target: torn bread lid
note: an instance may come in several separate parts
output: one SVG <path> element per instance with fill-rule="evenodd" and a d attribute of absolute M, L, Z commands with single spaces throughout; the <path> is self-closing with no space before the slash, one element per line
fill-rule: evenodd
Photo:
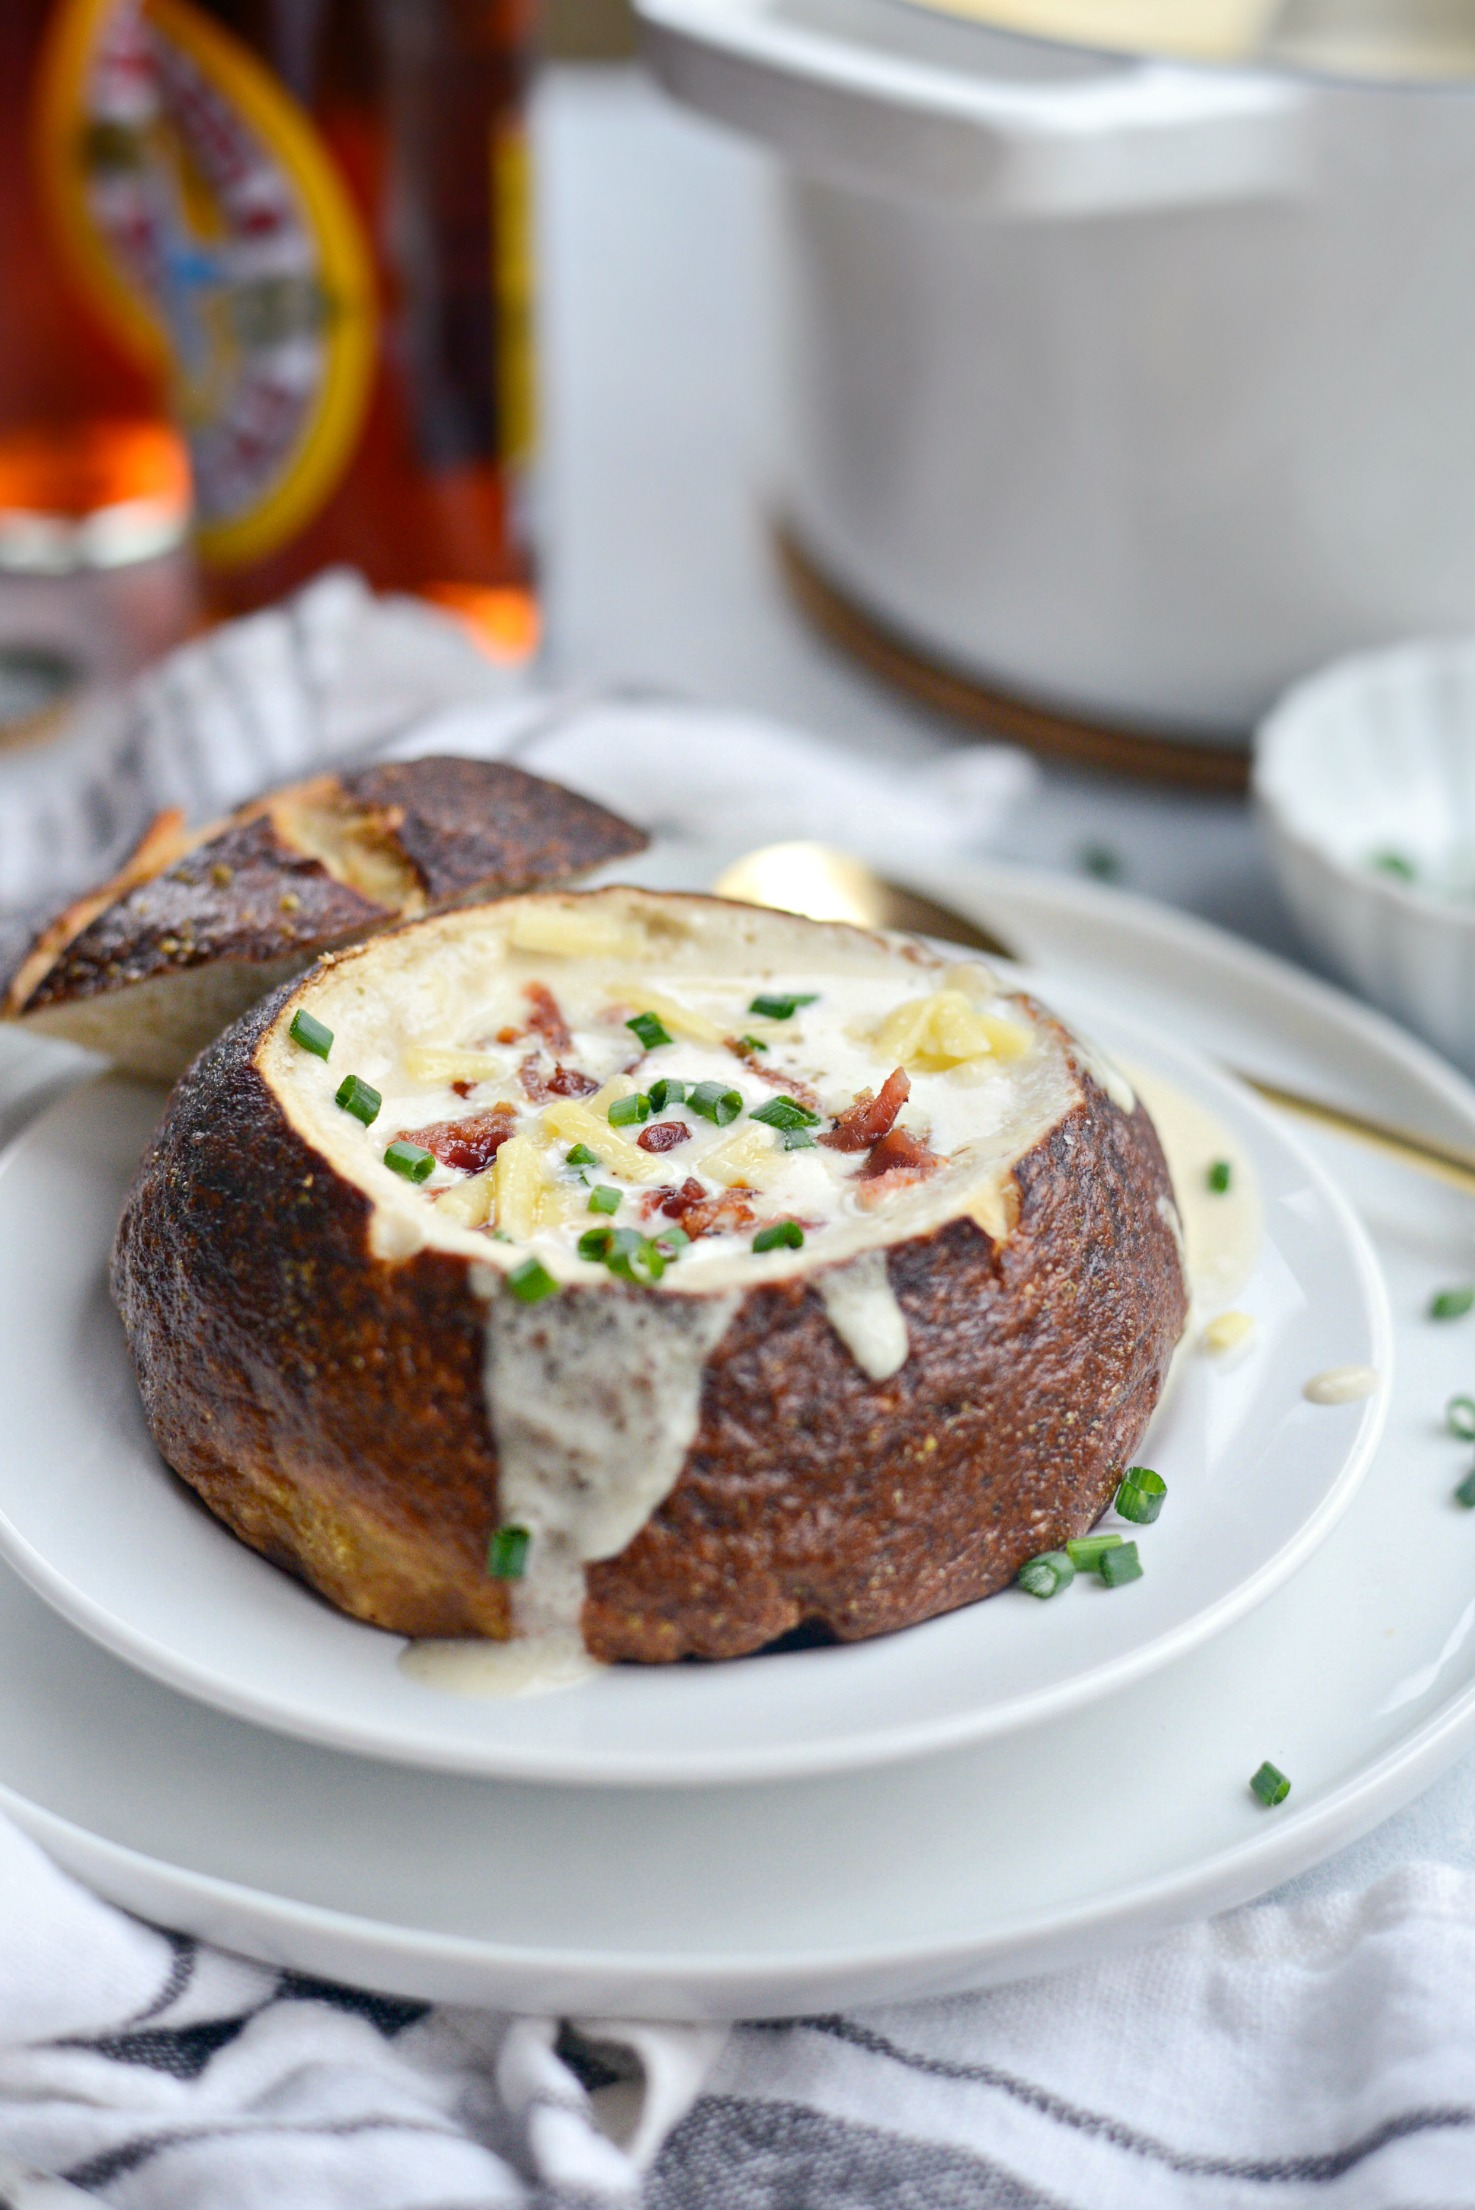
<path fill-rule="evenodd" d="M 370 768 L 348 776 L 320 776 L 252 801 L 224 820 L 190 833 L 177 813 L 159 816 L 117 876 L 73 903 L 41 931 L 11 976 L 0 1014 L 103 1053 L 124 1071 L 169 1081 L 233 1018 L 322 953 L 427 912 L 548 882 L 569 881 L 644 847 L 644 833 L 592 801 L 503 763 L 430 758 Z"/>

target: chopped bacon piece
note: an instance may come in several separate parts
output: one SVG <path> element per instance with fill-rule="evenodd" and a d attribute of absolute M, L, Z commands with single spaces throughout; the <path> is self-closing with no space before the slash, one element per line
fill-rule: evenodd
<path fill-rule="evenodd" d="M 597 1079 L 580 1070 L 556 1065 L 547 1087 L 552 1095 L 570 1098 L 580 1098 L 594 1094 L 601 1087 Z"/>
<path fill-rule="evenodd" d="M 910 1096 L 910 1081 L 903 1068 L 898 1067 L 887 1077 L 878 1096 L 865 1089 L 860 1092 L 851 1106 L 837 1116 L 833 1128 L 817 1137 L 820 1144 L 845 1152 L 868 1150 L 892 1130 L 898 1114 Z"/>
<path fill-rule="evenodd" d="M 894 1127 L 878 1140 L 860 1170 L 860 1178 L 871 1179 L 898 1169 L 905 1169 L 921 1177 L 934 1171 L 944 1163 L 941 1157 L 933 1152 L 925 1140 L 908 1129 Z"/>
<path fill-rule="evenodd" d="M 683 1123 L 678 1121 L 654 1122 L 644 1128 L 636 1139 L 637 1145 L 649 1153 L 659 1154 L 670 1150 L 691 1139 L 692 1130 Z"/>
<path fill-rule="evenodd" d="M 867 1209 L 872 1209 L 895 1191 L 922 1182 L 946 1162 L 933 1151 L 925 1140 L 905 1128 L 892 1129 L 876 1143 L 856 1178 L 861 1185 L 857 1191 L 858 1202 Z"/>
<path fill-rule="evenodd" d="M 657 1213 L 673 1220 L 694 1240 L 705 1234 L 750 1225 L 756 1216 L 748 1200 L 754 1193 L 738 1187 L 709 1195 L 699 1180 L 689 1176 L 679 1188 L 665 1187 L 645 1193 L 641 1201 L 642 1215 L 648 1219 Z"/>
<path fill-rule="evenodd" d="M 451 1082 L 450 1086 L 454 1094 L 463 1099 L 468 1098 L 475 1085 L 470 1081 L 462 1079 L 456 1079 Z"/>
<path fill-rule="evenodd" d="M 500 1104 L 485 1111 L 470 1115 L 460 1120 L 439 1122 L 403 1132 L 402 1139 L 430 1151 L 441 1164 L 469 1172 L 479 1172 L 491 1163 L 501 1146 L 514 1131 L 516 1116 L 512 1107 Z"/>
<path fill-rule="evenodd" d="M 579 1070 L 556 1065 L 551 1072 L 545 1072 L 539 1054 L 531 1054 L 519 1063 L 518 1074 L 523 1090 L 530 1102 L 537 1104 L 546 1103 L 552 1096 L 577 1098 L 593 1094 L 600 1086 L 597 1080 Z"/>
<path fill-rule="evenodd" d="M 542 982 L 534 981 L 525 985 L 523 993 L 530 1005 L 529 1027 L 541 1037 L 553 1054 L 557 1055 L 570 1050 L 573 1040 L 572 1034 L 551 991 Z"/>

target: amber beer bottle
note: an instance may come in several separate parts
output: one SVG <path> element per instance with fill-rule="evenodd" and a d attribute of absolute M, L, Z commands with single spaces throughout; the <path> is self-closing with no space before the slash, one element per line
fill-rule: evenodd
<path fill-rule="evenodd" d="M 30 645 L 65 644 L 57 675 L 113 672 L 172 642 L 194 617 L 193 594 L 182 546 L 189 510 L 189 464 L 164 411 L 158 344 L 127 319 L 68 254 L 56 221 L 59 178 L 81 163 L 98 124 L 96 97 L 123 115 L 138 104 L 137 53 L 124 41 L 88 41 L 89 68 L 72 69 L 65 49 L 76 20 L 75 0 L 0 0 L 0 557 L 5 669 L 0 675 L 0 742 L 14 738 L 13 692 Z M 119 168 L 110 187 L 120 221 L 134 184 Z M 48 656 L 34 656 L 38 680 Z"/>
<path fill-rule="evenodd" d="M 62 5 L 137 28 L 149 57 L 153 106 L 126 149 L 98 141 L 98 158 L 142 162 L 153 198 L 113 222 L 105 193 L 93 187 L 76 225 L 98 264 L 157 330 L 194 469 L 197 544 L 218 610 L 242 611 L 279 595 L 328 562 L 352 561 L 378 585 L 426 590 L 478 624 L 493 646 L 514 654 L 530 647 L 536 620 L 527 514 L 533 390 L 526 106 L 535 0 L 62 0 Z"/>

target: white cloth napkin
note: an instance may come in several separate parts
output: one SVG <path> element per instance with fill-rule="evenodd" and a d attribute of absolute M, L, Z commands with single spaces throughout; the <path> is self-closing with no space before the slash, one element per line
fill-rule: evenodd
<path fill-rule="evenodd" d="M 1289 2210 L 1454 2210 L 1475 2200 L 1475 1877 L 1447 1866 L 1400 1870 L 1359 1891 L 1245 1909 L 1122 1958 L 979 1995 L 732 2028 L 516 2018 L 353 1991 L 238 1959 L 142 1925 L 83 1892 L 0 1819 L 0 2201 L 18 2210 L 61 2210 L 80 2195 L 131 2210 L 467 2210 L 580 2203 L 679 2210 L 1240 2210 L 1272 2202 Z"/>
<path fill-rule="evenodd" d="M 194 639 L 117 695 L 94 703 L 53 748 L 0 758 L 0 917 L 10 914 L 12 941 L 37 912 L 107 876 L 160 808 L 179 805 L 191 821 L 204 821 L 262 789 L 338 763 L 439 751 L 515 760 L 614 806 L 661 834 L 739 844 L 820 834 L 866 852 L 955 852 L 981 848 L 1034 778 L 1027 757 L 1011 748 L 974 746 L 904 772 L 863 762 L 836 744 L 759 719 L 631 691 L 540 693 L 486 659 L 453 622 L 414 599 L 374 596 L 353 572 L 330 571 L 287 602 Z"/>
<path fill-rule="evenodd" d="M 487 2205 L 644 2204 L 655 2210 L 1240 2210 L 1260 2204 L 1354 2210 L 1475 2210 L 1475 1871 L 1475 1764 L 1443 1792 L 1443 1827 L 1414 1826 L 1414 1849 L 1457 1859 L 1397 1866 L 1398 1847 L 1358 1859 L 1355 1884 L 1303 1883 L 1290 1898 L 1190 1929 L 1126 1957 L 979 1996 L 725 2029 L 512 2018 L 329 1986 L 144 1926 L 83 1892 L 0 1819 L 0 2210 L 61 2210 L 80 2195 L 131 2210 L 480 2210 Z M 977 850 L 997 838 L 1032 774 L 1017 753 L 975 747 L 901 773 L 769 722 L 633 695 L 536 697 L 496 674 L 442 618 L 334 574 L 286 605 L 188 646 L 42 762 L 9 764 L 0 793 L 0 906 L 59 896 L 100 873 L 161 804 L 204 818 L 261 786 L 367 750 L 454 750 L 520 759 L 669 833 L 736 844 L 812 834 L 878 854 Z"/>

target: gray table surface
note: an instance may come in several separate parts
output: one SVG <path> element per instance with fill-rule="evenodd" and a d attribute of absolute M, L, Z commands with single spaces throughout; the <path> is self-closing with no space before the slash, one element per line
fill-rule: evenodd
<path fill-rule="evenodd" d="M 771 368 L 765 264 L 768 172 L 764 156 L 674 107 L 633 69 L 589 66 L 554 70 L 543 85 L 540 118 L 547 461 L 544 484 L 552 674 L 576 681 L 645 683 L 811 727 L 872 756 L 902 761 L 975 739 L 877 686 L 814 636 L 787 601 L 770 554 L 767 519 L 774 489 L 766 438 Z M 1084 847 L 1103 844 L 1122 858 L 1124 882 L 1312 966 L 1278 898 L 1254 820 L 1245 803 L 1042 766 L 1037 794 L 1010 818 L 996 848 L 1002 856 L 1051 868 L 1079 870 Z M 1271 1900 L 1354 1886 L 1420 1857 L 1475 1867 L 1475 1756 L 1468 1757 L 1411 1807 Z"/>

